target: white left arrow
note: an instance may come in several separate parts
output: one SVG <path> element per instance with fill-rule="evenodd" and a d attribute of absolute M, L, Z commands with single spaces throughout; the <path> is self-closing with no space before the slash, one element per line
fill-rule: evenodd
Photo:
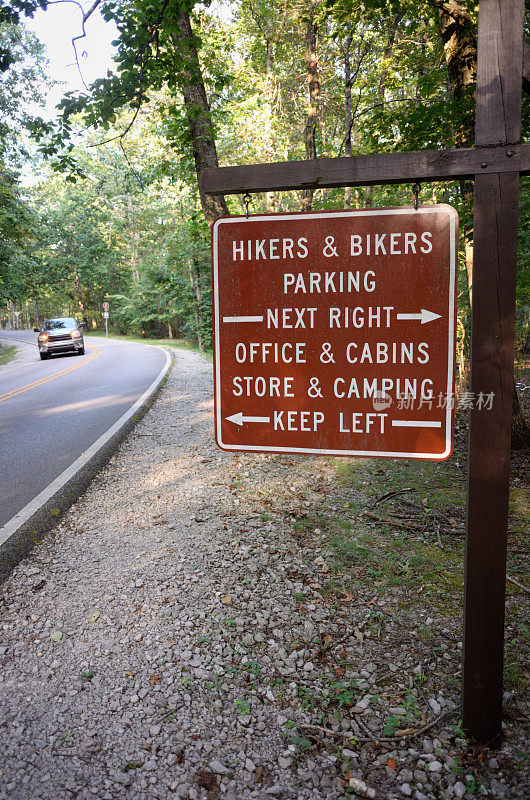
<path fill-rule="evenodd" d="M 399 313 L 395 316 L 399 320 L 417 320 L 421 321 L 421 325 L 434 320 L 441 317 L 441 315 L 435 313 L 422 308 L 421 313 Z"/>
<path fill-rule="evenodd" d="M 234 423 L 239 426 L 242 426 L 244 423 L 249 422 L 265 423 L 270 422 L 270 417 L 258 416 L 246 416 L 241 412 L 225 418 L 226 420 Z"/>

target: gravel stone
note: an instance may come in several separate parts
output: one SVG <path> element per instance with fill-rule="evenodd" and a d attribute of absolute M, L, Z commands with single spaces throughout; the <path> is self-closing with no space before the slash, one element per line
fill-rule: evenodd
<path fill-rule="evenodd" d="M 434 760 L 436 761 L 432 761 L 427 765 L 427 769 L 431 772 L 437 772 L 441 770 L 443 765 L 438 761 Z"/>
<path fill-rule="evenodd" d="M 440 703 L 435 699 L 433 698 L 429 698 L 428 703 L 430 707 L 435 715 L 440 715 L 442 710 Z"/>
<path fill-rule="evenodd" d="M 210 761 L 210 769 L 217 774 L 226 775 L 229 771 L 227 767 L 223 764 L 216 760 Z"/>

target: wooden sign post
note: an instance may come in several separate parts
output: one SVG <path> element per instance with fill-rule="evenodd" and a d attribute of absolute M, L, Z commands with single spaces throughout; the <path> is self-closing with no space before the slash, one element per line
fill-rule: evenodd
<path fill-rule="evenodd" d="M 473 286 L 472 295 L 471 391 L 494 392 L 494 414 L 472 409 L 471 414 L 469 444 L 463 671 L 463 724 L 473 737 L 485 743 L 501 737 L 504 629 L 511 420 L 512 413 L 519 178 L 517 173 L 498 172 L 487 175 L 475 174 Z M 481 0 L 479 10 L 477 96 L 475 139 L 477 148 L 501 147 L 511 160 L 511 144 L 519 142 L 521 130 L 521 95 L 523 51 L 523 0 Z M 488 161 L 488 151 L 484 151 L 484 163 Z"/>
<path fill-rule="evenodd" d="M 501 733 L 503 652 L 510 447 L 515 318 L 515 294 L 519 174 L 530 174 L 530 145 L 520 145 L 521 113 L 521 86 L 527 90 L 530 83 L 530 61 L 527 44 L 523 63 L 523 28 L 524 0 L 479 0 L 478 63 L 475 148 L 467 149 L 391 154 L 209 169 L 203 173 L 203 190 L 212 194 L 397 183 L 466 177 L 475 179 L 474 257 L 472 307 L 471 391 L 494 396 L 492 409 L 473 407 L 470 424 L 463 665 L 463 727 L 473 740 L 484 743 L 498 741 Z"/>

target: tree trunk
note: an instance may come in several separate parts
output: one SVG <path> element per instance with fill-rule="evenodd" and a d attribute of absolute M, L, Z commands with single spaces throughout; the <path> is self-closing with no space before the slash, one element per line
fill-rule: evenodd
<path fill-rule="evenodd" d="M 83 316 L 85 310 L 85 306 L 83 301 L 81 281 L 77 272 L 74 272 L 74 285 L 77 298 L 77 303 L 80 311 Z"/>
<path fill-rule="evenodd" d="M 474 100 L 476 92 L 477 62 L 477 45 L 472 18 L 464 5 L 456 0 L 449 0 L 445 4 L 445 9 L 439 9 L 439 31 L 443 44 L 450 88 L 453 98 L 460 100 L 467 95 Z M 474 142 L 474 105 L 470 103 L 469 111 L 463 114 L 461 127 L 456 133 L 456 143 L 458 147 L 471 147 Z"/>
<path fill-rule="evenodd" d="M 400 22 L 403 18 L 406 11 L 402 11 L 394 18 L 387 41 L 384 52 L 384 67 L 380 77 L 378 89 L 378 94 L 381 99 L 384 100 L 386 86 L 387 72 L 386 63 L 392 52 Z"/>
<path fill-rule="evenodd" d="M 467 97 L 471 100 L 476 100 L 477 59 L 477 44 L 472 17 L 462 3 L 457 0 L 447 0 L 444 9 L 439 9 L 439 31 L 442 38 L 450 88 L 452 96 L 457 101 Z M 530 445 L 530 431 L 520 404 L 516 387 L 514 382 L 513 388 L 511 438 L 513 447 L 523 447 Z M 463 106 L 460 127 L 455 133 L 455 142 L 458 147 L 470 147 L 474 145 L 474 102 L 469 102 L 469 107 Z M 464 231 L 465 243 L 466 268 L 468 283 L 470 306 L 472 301 L 473 267 L 473 251 L 471 241 L 472 236 L 470 231 Z M 461 194 L 464 202 L 471 207 L 473 200 L 474 181 L 460 180 Z"/>
<path fill-rule="evenodd" d="M 456 389 L 457 396 L 458 395 L 466 391 L 468 382 L 468 370 L 466 366 L 465 353 L 465 346 L 466 332 L 464 323 L 461 319 L 457 319 L 457 342 L 456 346 L 458 373 L 458 379 Z"/>
<path fill-rule="evenodd" d="M 196 326 L 196 334 L 200 353 L 205 351 L 204 344 L 203 333 L 202 335 L 203 325 L 202 296 L 202 290 L 200 282 L 200 278 L 199 265 L 195 255 L 188 258 L 189 275 L 191 287 L 194 293 L 193 303 Z"/>
<path fill-rule="evenodd" d="M 205 349 L 203 335 L 203 304 L 202 289 L 200 281 L 200 274 L 198 261 L 195 257 L 194 261 L 195 275 L 195 287 L 196 297 L 197 319 L 198 325 L 197 334 L 198 344 L 200 352 L 204 352 Z"/>
<path fill-rule="evenodd" d="M 179 53 L 185 53 L 187 66 L 181 75 L 183 79 L 181 89 L 184 101 L 188 123 L 202 208 L 207 222 L 211 226 L 219 217 L 228 215 L 228 210 L 224 197 L 205 193 L 200 182 L 204 169 L 218 167 L 218 159 L 211 116 L 211 112 L 204 84 L 188 11 L 182 12 L 179 17 L 181 32 L 172 34 L 174 44 Z"/>
<path fill-rule="evenodd" d="M 443 43 L 445 60 L 447 67 L 449 85 L 452 97 L 457 101 L 462 101 L 466 96 L 474 100 L 476 93 L 477 61 L 477 45 L 472 18 L 467 10 L 458 0 L 449 0 L 444 10 L 440 9 L 438 13 L 439 32 Z M 468 108 L 464 107 L 462 111 L 461 125 L 455 133 L 455 140 L 457 147 L 470 147 L 474 145 L 474 103 L 470 102 Z M 472 270 L 471 231 L 464 231 L 469 296 L 471 304 Z M 474 185 L 472 180 L 460 180 L 460 191 L 464 203 L 472 208 Z"/>
<path fill-rule="evenodd" d="M 530 429 L 526 420 L 523 409 L 520 403 L 516 386 L 514 381 L 513 387 L 512 406 L 511 435 L 511 444 L 514 449 L 521 449 L 530 446 Z"/>
<path fill-rule="evenodd" d="M 265 117 L 265 139 L 267 143 L 268 151 L 268 160 L 273 162 L 275 154 L 272 120 L 273 116 L 273 105 L 275 78 L 274 51 L 274 44 L 272 38 L 267 38 L 265 42 L 266 48 L 266 83 L 265 94 L 266 98 Z M 265 195 L 266 213 L 273 213 L 274 209 L 274 192 L 268 191 Z"/>
<path fill-rule="evenodd" d="M 304 133 L 306 159 L 316 159 L 316 133 L 318 114 L 318 104 L 320 93 L 320 80 L 318 70 L 317 41 L 318 27 L 315 21 L 315 3 L 311 3 L 309 10 L 305 39 L 306 47 L 307 69 L 309 104 L 308 115 Z M 311 210 L 314 190 L 311 188 L 303 190 L 301 208 L 303 212 Z"/>
<path fill-rule="evenodd" d="M 471 17 L 469 13 L 458 0 L 450 0 L 444 9 L 438 10 L 438 26 L 443 45 L 450 92 L 455 101 L 461 101 L 468 95 L 474 100 L 476 93 L 477 59 L 477 44 Z M 455 133 L 455 141 L 458 147 L 469 147 L 474 145 L 474 104 L 470 103 L 469 108 L 463 108 L 461 125 Z M 467 282 L 470 308 L 472 304 L 473 264 L 473 237 L 471 228 L 463 231 Z M 460 192 L 465 205 L 472 209 L 474 198 L 474 184 L 472 180 L 460 179 Z"/>
<path fill-rule="evenodd" d="M 465 256 L 467 279 L 469 295 L 469 302 L 471 308 L 472 306 L 472 295 L 473 273 L 473 244 L 468 231 L 464 235 L 464 242 Z"/>
<path fill-rule="evenodd" d="M 424 27 L 422 32 L 420 35 L 420 41 L 421 55 L 418 62 L 417 75 L 418 80 L 415 91 L 416 97 L 416 106 L 418 107 L 421 105 L 420 86 L 421 79 L 425 76 L 426 70 L 427 37 L 426 24 L 424 20 Z"/>
<path fill-rule="evenodd" d="M 134 219 L 132 199 L 130 193 L 127 197 L 127 218 L 129 226 L 131 247 L 130 263 L 133 282 L 138 285 L 140 281 L 138 267 L 140 236 L 140 232 L 137 227 Z"/>
<path fill-rule="evenodd" d="M 390 58 L 394 45 L 398 29 L 405 12 L 401 12 L 395 16 L 392 24 L 384 51 L 384 66 L 380 77 L 377 91 L 380 100 L 384 103 L 387 75 L 386 61 Z M 367 186 L 365 190 L 365 204 L 368 208 L 373 202 L 373 186 Z"/>
<path fill-rule="evenodd" d="M 352 42 L 352 26 L 350 22 L 346 27 L 347 34 L 342 47 L 344 71 L 344 90 L 345 102 L 344 125 L 345 138 L 344 139 L 344 152 L 346 157 L 351 157 L 352 153 L 352 109 L 351 100 L 352 96 L 351 69 L 350 50 Z M 344 204 L 345 208 L 351 208 L 352 187 L 345 187 L 344 198 Z"/>

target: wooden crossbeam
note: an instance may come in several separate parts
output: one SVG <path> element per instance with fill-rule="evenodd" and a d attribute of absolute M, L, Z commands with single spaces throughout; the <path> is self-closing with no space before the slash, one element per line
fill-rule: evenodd
<path fill-rule="evenodd" d="M 519 144 L 509 147 L 503 146 L 481 147 L 455 150 L 423 151 L 366 155 L 354 157 L 331 158 L 227 167 L 205 170 L 202 177 L 202 189 L 209 194 L 231 194 L 307 188 L 326 188 L 424 181 L 447 180 L 455 178 L 472 178 L 478 173 L 517 172 L 521 174 L 530 174 L 530 144 Z"/>

